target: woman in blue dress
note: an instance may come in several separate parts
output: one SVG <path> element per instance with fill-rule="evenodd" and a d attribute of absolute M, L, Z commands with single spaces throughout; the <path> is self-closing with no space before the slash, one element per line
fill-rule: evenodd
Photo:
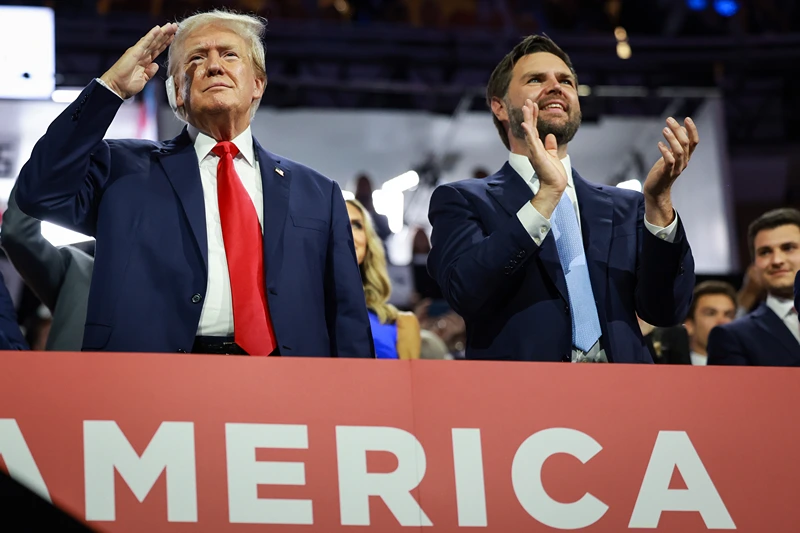
<path fill-rule="evenodd" d="M 360 202 L 351 199 L 346 202 L 353 234 L 354 246 L 360 270 L 373 336 L 376 358 L 381 359 L 419 359 L 421 346 L 420 325 L 414 313 L 398 311 L 396 307 L 387 302 L 391 293 L 391 285 L 387 269 L 383 244 L 375 231 L 368 213 Z"/>

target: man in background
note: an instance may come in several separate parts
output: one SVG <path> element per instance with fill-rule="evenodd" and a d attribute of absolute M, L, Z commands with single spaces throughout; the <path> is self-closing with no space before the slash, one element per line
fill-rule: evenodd
<path fill-rule="evenodd" d="M 45 350 L 62 351 L 80 351 L 81 347 L 94 259 L 83 251 L 71 246 L 58 248 L 42 237 L 40 221 L 24 214 L 16 204 L 16 186 L 12 189 L 8 202 L 8 208 L 3 214 L 0 230 L 0 244 L 11 262 L 34 293 L 49 310 L 52 316 L 52 322 L 45 346 Z"/>
<path fill-rule="evenodd" d="M 689 339 L 689 346 L 690 350 L 685 360 L 669 361 L 673 363 L 703 366 L 707 364 L 708 354 L 708 340 L 711 330 L 716 326 L 726 324 L 732 321 L 736 318 L 737 307 L 736 302 L 736 292 L 733 286 L 726 282 L 713 280 L 702 282 L 695 287 L 693 298 L 689 313 L 684 325 Z"/>
<path fill-rule="evenodd" d="M 748 229 L 749 248 L 756 273 L 767 288 L 767 300 L 749 314 L 728 324 L 716 327 L 710 333 L 708 345 L 708 365 L 800 366 L 800 323 L 793 299 L 794 286 L 800 267 L 800 211 L 792 208 L 782 208 L 767 212 L 751 223 Z"/>

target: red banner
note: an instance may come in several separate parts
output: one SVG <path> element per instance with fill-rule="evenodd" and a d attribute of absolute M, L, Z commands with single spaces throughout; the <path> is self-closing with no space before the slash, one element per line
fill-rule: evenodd
<path fill-rule="evenodd" d="M 589 533 L 648 530 L 690 533 L 724 529 L 769 533 L 796 532 L 800 526 L 800 509 L 794 501 L 800 476 L 800 436 L 796 413 L 800 400 L 800 370 L 432 361 L 374 361 L 139 354 L 66 354 L 3 352 L 0 367 L 0 466 L 100 532 L 249 532 L 261 524 L 272 532 L 417 531 L 440 533 L 470 530 L 501 533 L 582 529 Z"/>

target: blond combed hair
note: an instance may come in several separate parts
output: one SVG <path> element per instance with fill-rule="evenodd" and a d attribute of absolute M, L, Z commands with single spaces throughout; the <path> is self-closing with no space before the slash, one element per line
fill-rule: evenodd
<path fill-rule="evenodd" d="M 386 259 L 383 244 L 376 232 L 370 216 L 363 205 L 358 200 L 349 199 L 345 201 L 359 210 L 364 220 L 364 230 L 367 238 L 365 258 L 360 267 L 362 282 L 367 308 L 375 313 L 382 324 L 393 323 L 397 321 L 398 311 L 396 307 L 388 303 L 391 292 L 391 284 L 388 273 Z"/>
<path fill-rule="evenodd" d="M 188 17 L 179 22 L 177 32 L 168 52 L 168 75 L 176 78 L 181 75 L 180 68 L 184 62 L 180 59 L 184 53 L 183 47 L 186 40 L 191 33 L 206 26 L 217 25 L 226 27 L 244 39 L 248 46 L 249 55 L 258 78 L 266 80 L 265 49 L 262 40 L 266 31 L 266 19 L 253 15 L 243 14 L 228 10 L 220 9 L 210 11 L 196 14 Z M 183 122 L 187 122 L 187 113 L 182 106 L 174 110 L 176 116 Z M 253 119 L 261 101 L 261 97 L 251 104 L 249 119 Z M 182 83 L 184 102 L 186 99 L 187 83 Z"/>

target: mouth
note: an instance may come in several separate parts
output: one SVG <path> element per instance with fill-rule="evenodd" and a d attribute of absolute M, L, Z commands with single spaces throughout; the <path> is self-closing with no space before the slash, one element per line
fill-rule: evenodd
<path fill-rule="evenodd" d="M 566 113 L 566 105 L 562 102 L 557 101 L 553 101 L 540 106 L 540 110 L 544 112 Z"/>
<path fill-rule="evenodd" d="M 225 84 L 213 84 L 205 89 L 204 92 L 209 91 L 215 89 L 224 89 L 231 88 L 227 85 Z"/>
<path fill-rule="evenodd" d="M 777 270 L 775 271 L 769 272 L 770 277 L 771 276 L 780 276 L 789 274 L 793 273 L 788 270 Z"/>

